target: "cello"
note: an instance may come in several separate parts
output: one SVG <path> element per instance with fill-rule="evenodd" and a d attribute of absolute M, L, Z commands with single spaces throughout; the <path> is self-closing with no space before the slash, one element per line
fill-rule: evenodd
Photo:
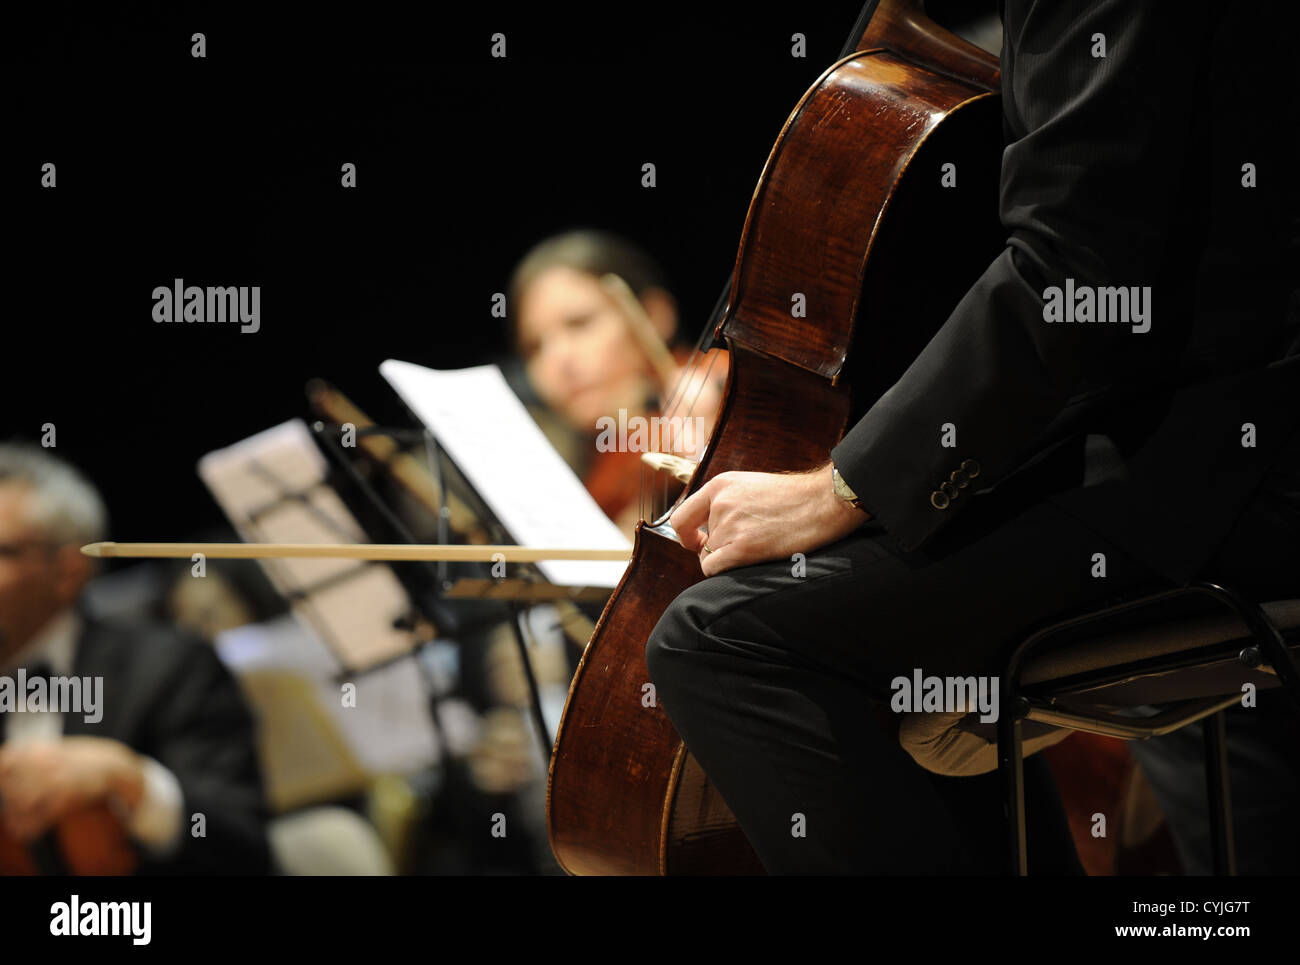
<path fill-rule="evenodd" d="M 21 842 L 8 833 L 0 822 L 0 876 L 71 875 L 117 876 L 132 874 L 136 869 L 138 858 L 119 817 L 106 805 L 101 804 L 76 810 L 63 817 L 49 833 L 31 842 Z"/>
<path fill-rule="evenodd" d="M 997 212 L 1001 125 L 998 59 L 935 25 L 918 0 L 872 0 L 865 7 L 841 57 L 821 74 L 790 115 L 766 161 L 745 219 L 726 303 L 705 331 L 712 343 L 728 348 L 731 362 L 721 415 L 681 500 L 724 471 L 797 472 L 823 465 L 846 428 L 894 383 L 1004 244 Z M 548 775 L 547 821 L 553 852 L 565 871 L 575 874 L 763 873 L 732 813 L 649 694 L 644 646 L 662 613 L 680 593 L 703 578 L 697 555 L 681 547 L 666 512 L 638 525 L 631 561 L 600 619 L 574 676 L 557 735 Z"/>

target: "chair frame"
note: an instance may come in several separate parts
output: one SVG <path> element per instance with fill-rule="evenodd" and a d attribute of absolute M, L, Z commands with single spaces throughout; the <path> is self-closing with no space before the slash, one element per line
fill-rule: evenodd
<path fill-rule="evenodd" d="M 1046 643 L 1065 631 L 1172 599 L 1199 594 L 1209 596 L 1238 613 L 1254 642 L 1240 651 L 1237 659 L 1250 668 L 1267 662 L 1300 710 L 1300 671 L 1283 635 L 1262 608 L 1234 589 L 1206 581 L 1196 581 L 1185 586 L 1140 597 L 1052 624 L 1027 637 L 1010 656 L 1001 678 L 999 717 L 997 723 L 998 759 L 1007 818 L 1010 863 L 1014 874 L 1027 875 L 1027 851 L 1023 764 L 1022 721 L 1037 720 L 1072 730 L 1128 739 L 1142 739 L 1167 734 L 1200 720 L 1204 729 L 1207 789 L 1215 875 L 1233 875 L 1236 870 L 1224 710 L 1241 699 L 1240 693 L 1182 701 L 1149 718 L 1131 718 L 1099 711 L 1089 712 L 1062 709 L 1051 702 L 1058 697 L 1141 673 L 1185 669 L 1223 661 L 1221 650 L 1209 659 L 1187 650 L 1071 676 L 1068 688 L 1049 690 L 1062 681 L 1033 685 L 1034 694 L 1025 694 L 1019 678 L 1025 665 Z"/>

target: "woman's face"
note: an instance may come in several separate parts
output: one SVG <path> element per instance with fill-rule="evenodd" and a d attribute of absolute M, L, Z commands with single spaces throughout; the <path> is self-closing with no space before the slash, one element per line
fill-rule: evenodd
<path fill-rule="evenodd" d="M 519 344 L 531 383 L 543 400 L 577 429 L 595 433 L 597 420 L 604 415 L 616 419 L 620 408 L 639 414 L 651 389 L 647 361 L 634 340 L 626 320 L 592 274 L 557 265 L 540 273 L 521 295 L 517 311 Z"/>

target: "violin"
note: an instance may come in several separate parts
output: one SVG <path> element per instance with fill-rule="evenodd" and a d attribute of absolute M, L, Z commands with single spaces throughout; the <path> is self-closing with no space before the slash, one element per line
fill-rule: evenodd
<path fill-rule="evenodd" d="M 615 273 L 600 278 L 600 285 L 624 320 L 631 338 L 646 362 L 656 397 L 646 404 L 645 419 L 663 424 L 665 431 L 650 435 L 658 444 L 649 446 L 650 456 L 666 455 L 696 463 L 713 429 L 723 393 L 728 369 L 727 351 L 717 348 L 705 352 L 697 345 L 694 352 L 669 349 L 629 285 Z M 626 446 L 603 447 L 597 439 L 597 450 L 583 483 L 602 511 L 630 535 L 636 523 L 654 513 L 647 501 L 657 498 L 660 505 L 669 505 L 682 493 L 682 474 L 666 470 L 666 465 Z M 619 425 L 620 435 L 627 427 Z"/>

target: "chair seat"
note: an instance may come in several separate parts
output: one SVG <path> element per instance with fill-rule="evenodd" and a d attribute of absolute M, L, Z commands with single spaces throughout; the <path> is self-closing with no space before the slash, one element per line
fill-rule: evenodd
<path fill-rule="evenodd" d="M 1236 654 L 1253 641 L 1247 627 L 1235 613 L 1222 609 L 1199 616 L 1186 616 L 1152 625 L 1084 636 L 1030 658 L 1020 672 L 1021 693 L 1049 695 L 1055 700 L 1066 696 L 1072 706 L 1116 708 L 1148 705 L 1235 693 L 1248 681 L 1265 690 L 1280 685 L 1276 677 L 1267 667 L 1251 668 L 1241 663 Z M 927 770 L 947 776 L 973 776 L 994 770 L 997 765 L 996 722 L 981 722 L 977 713 L 907 713 L 900 724 L 899 739 L 904 749 Z M 1300 644 L 1292 638 L 1300 628 L 1300 599 L 1265 602 L 1261 608 L 1294 649 Z M 1027 719 L 1021 723 L 1025 757 L 1065 739 L 1071 730 Z"/>
<path fill-rule="evenodd" d="M 1020 675 L 1021 686 L 1026 689 L 1050 681 L 1057 681 L 1187 651 L 1220 648 L 1238 650 L 1251 642 L 1250 632 L 1242 620 L 1231 611 L 1219 610 L 1201 617 L 1188 617 L 1145 628 L 1089 637 L 1084 644 L 1044 652 L 1027 662 Z M 1268 602 L 1261 607 L 1276 627 L 1284 633 L 1300 628 L 1300 599 Z"/>

